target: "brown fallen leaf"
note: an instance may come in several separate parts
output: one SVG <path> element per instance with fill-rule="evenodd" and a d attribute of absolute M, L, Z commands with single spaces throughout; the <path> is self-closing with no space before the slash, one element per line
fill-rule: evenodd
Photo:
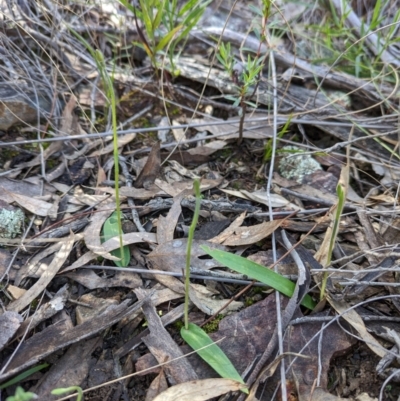
<path fill-rule="evenodd" d="M 275 230 L 281 226 L 284 220 L 275 220 L 266 222 L 253 226 L 239 227 L 234 230 L 233 234 L 224 241 L 222 245 L 231 246 L 250 245 L 255 243 L 267 237 L 272 234 Z"/>
<path fill-rule="evenodd" d="M 182 238 L 180 239 L 176 239 L 157 246 L 151 253 L 147 255 L 147 261 L 152 263 L 154 269 L 167 271 L 182 272 L 186 265 L 187 243 L 187 238 Z M 225 246 L 211 243 L 208 241 L 194 240 L 192 244 L 191 255 L 191 267 L 207 270 L 212 268 L 221 266 L 219 263 L 212 259 L 203 259 L 207 255 L 201 248 L 202 245 L 206 245 L 213 249 L 226 250 Z"/>
<path fill-rule="evenodd" d="M 123 245 L 129 245 L 134 243 L 147 242 L 156 243 L 156 234 L 144 232 L 145 233 L 138 232 L 135 232 L 122 235 Z M 68 271 L 73 270 L 86 264 L 93 259 L 97 258 L 97 256 L 94 252 L 90 251 L 83 255 L 76 261 L 71 265 L 67 267 L 63 270 L 64 273 Z M 111 252 L 111 251 L 119 248 L 120 246 L 118 237 L 114 237 L 107 241 L 102 244 L 103 247 L 106 252 Z"/>
<path fill-rule="evenodd" d="M 243 223 L 245 219 L 246 215 L 246 212 L 244 212 L 238 216 L 225 230 L 215 237 L 209 240 L 210 242 L 220 244 L 224 243 Z"/>
<path fill-rule="evenodd" d="M 368 346 L 374 353 L 382 358 L 386 355 L 387 351 L 368 331 L 365 325 L 363 320 L 356 310 L 351 308 L 344 301 L 340 301 L 329 298 L 329 302 L 334 309 L 355 329 Z"/>
<path fill-rule="evenodd" d="M 245 388 L 245 385 L 233 380 L 220 378 L 218 379 L 214 379 L 196 380 L 176 385 L 158 395 L 153 401 L 201 401 L 208 400 L 226 393 L 238 391 Z"/>
<path fill-rule="evenodd" d="M 161 370 L 159 374 L 156 377 L 151 383 L 147 391 L 145 401 L 152 401 L 161 393 L 167 390 L 168 388 L 168 384 L 166 380 L 165 375 L 163 370 Z"/>
<path fill-rule="evenodd" d="M 93 270 L 89 269 L 82 270 L 65 274 L 67 277 L 79 283 L 89 289 L 105 288 L 112 287 L 124 287 L 133 289 L 144 285 L 139 275 L 131 272 L 127 272 L 121 269 L 123 271 L 116 271 L 113 277 L 101 277 L 94 272 Z"/>
<path fill-rule="evenodd" d="M 17 203 L 25 209 L 34 214 L 45 217 L 48 216 L 49 212 L 52 208 L 52 204 L 41 200 L 26 196 L 16 193 L 9 192 L 3 188 L 0 189 L 5 192 Z"/>
<path fill-rule="evenodd" d="M 119 258 L 112 255 L 104 249 L 103 245 L 101 241 L 101 231 L 103 226 L 105 222 L 115 209 L 116 206 L 114 201 L 110 200 L 110 201 L 102 203 L 102 209 L 96 211 L 92 217 L 89 225 L 85 228 L 84 233 L 85 243 L 88 249 L 97 255 L 105 258 L 111 260 L 119 260 Z"/>
<path fill-rule="evenodd" d="M 157 243 L 162 244 L 173 240 L 174 238 L 175 229 L 182 211 L 181 203 L 183 198 L 193 192 L 193 189 L 187 189 L 182 191 L 177 195 L 173 199 L 173 203 L 166 217 L 159 215 L 157 230 Z"/>
<path fill-rule="evenodd" d="M 147 161 L 145 165 L 139 174 L 133 186 L 136 188 L 146 188 L 150 187 L 158 176 L 160 171 L 161 164 L 160 153 L 160 141 L 157 141 L 153 146 L 148 157 Z"/>
<path fill-rule="evenodd" d="M 42 275 L 39 279 L 34 285 L 30 287 L 28 291 L 17 300 L 12 302 L 7 306 L 7 310 L 19 312 L 23 309 L 28 305 L 45 290 L 47 286 L 62 266 L 69 255 L 75 241 L 75 235 L 71 234 L 63 243 L 58 253 L 54 256 L 52 261 L 48 267 L 46 273 Z"/>

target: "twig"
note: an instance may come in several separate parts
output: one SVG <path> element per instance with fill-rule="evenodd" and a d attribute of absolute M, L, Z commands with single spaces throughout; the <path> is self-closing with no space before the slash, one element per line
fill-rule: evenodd
<path fill-rule="evenodd" d="M 129 207 L 131 208 L 132 217 L 133 221 L 137 228 L 139 232 L 146 232 L 140 221 L 139 215 L 136 209 L 136 207 L 132 197 L 128 197 L 127 199 Z M 131 188 L 133 185 L 133 181 L 131 176 L 128 170 L 125 157 L 124 157 L 120 155 L 119 158 L 119 163 L 126 181 L 126 186 Z"/>

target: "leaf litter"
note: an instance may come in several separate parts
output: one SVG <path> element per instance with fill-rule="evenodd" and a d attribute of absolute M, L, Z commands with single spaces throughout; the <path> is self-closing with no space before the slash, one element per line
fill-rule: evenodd
<path fill-rule="evenodd" d="M 0 384 L 42 361 L 52 366 L 24 383 L 44 400 L 53 388 L 81 385 L 101 399 L 208 399 L 230 392 L 240 393 L 240 384 L 217 376 L 177 335 L 183 312 L 183 271 L 185 266 L 187 235 L 194 209 L 193 180 L 201 177 L 201 219 L 191 254 L 190 319 L 197 324 L 207 323 L 207 329 L 251 388 L 250 399 L 270 400 L 283 389 L 296 400 L 334 400 L 341 396 L 355 399 L 394 399 L 400 394 L 396 361 L 399 351 L 398 251 L 399 229 L 397 197 L 398 166 L 397 137 L 386 133 L 398 127 L 396 91 L 392 83 L 375 84 L 326 67 L 316 67 L 277 44 L 276 62 L 283 79 L 278 88 L 277 126 L 283 127 L 289 119 L 290 130 L 280 137 L 271 181 L 267 186 L 268 145 L 276 133 L 269 113 L 273 94 L 265 76 L 254 89 L 252 102 L 258 109 L 246 113 L 228 102 L 237 92 L 229 74 L 209 62 L 204 44 L 216 32 L 239 49 L 264 49 L 265 44 L 237 29 L 247 19 L 245 11 L 233 17 L 227 30 L 205 25 L 202 32 L 197 31 L 173 66 L 181 74 L 177 80 L 167 59 L 163 65 L 168 76 L 168 93 L 158 90 L 143 57 L 133 56 L 132 73 L 127 74 L 123 63 L 115 66 L 114 82 L 119 91 L 118 116 L 122 127 L 131 129 L 119 136 L 117 145 L 126 168 L 120 177 L 124 232 L 122 239 L 132 257 L 128 270 L 114 266 L 118 237 L 102 240 L 102 227 L 116 207 L 110 127 L 95 62 L 76 37 L 63 32 L 59 39 L 67 51 L 62 55 L 55 47 L 52 51 L 63 67 L 55 69 L 56 89 L 43 80 L 31 89 L 46 88 L 54 100 L 52 107 L 38 95 L 37 116 L 19 114 L 32 94 L 21 84 L 34 81 L 22 64 L 31 65 L 31 73 L 43 77 L 45 73 L 25 55 L 12 67 L 20 77 L 15 106 L 1 90 L 2 101 L 18 118 L 10 124 L 8 113 L 0 113 L 0 126 L 6 130 L 1 141 L 0 212 L 18 210 L 26 217 L 13 224 L 12 232 L 0 227 L 0 273 L 2 288 Z M 277 297 L 249 275 L 235 272 L 208 256 L 203 247 L 256 259 L 263 269 L 274 268 L 296 283 L 293 298 Z M 87 30 L 94 29 L 105 44 L 105 54 L 116 43 L 128 45 L 114 16 L 122 11 L 113 7 L 109 13 L 97 5 L 78 16 Z M 39 29 L 52 29 L 49 18 L 39 26 L 36 17 L 50 12 L 48 3 L 22 25 L 20 37 L 9 35 L 4 47 L 9 55 L 15 39 L 26 50 L 28 32 L 42 46 L 48 42 Z M 71 11 L 61 6 L 51 14 L 63 24 L 73 22 Z M 299 306 L 306 292 L 316 306 L 312 313 Z M 296 176 L 290 169 L 305 161 L 314 167 Z M 196 90 L 206 82 L 206 96 L 200 99 Z M 386 51 L 379 56 L 387 62 L 397 65 Z M 353 377 L 349 365 L 358 363 L 358 377 Z M 339 182 L 346 187 L 343 197 L 335 191 Z M 123 42 L 109 40 L 104 27 Z M 126 26 L 134 26 L 132 15 L 125 14 Z M 244 143 L 236 145 L 239 130 L 243 130 Z M 333 87 L 341 91 L 338 101 L 329 90 Z M 195 42 L 200 50 L 195 59 L 191 47 Z M 352 90 L 353 102 L 341 102 Z M 362 365 L 368 360 L 376 364 L 368 370 Z M 343 202 L 343 213 L 336 217 L 339 202 Z M 22 3 L 15 7 L 23 15 L 27 15 Z M 282 242 L 290 230 L 290 247 Z M 136 29 L 130 41 L 141 40 Z M 320 297 L 325 276 L 326 296 Z M 24 128 L 9 128 L 19 120 Z M 348 175 L 344 183 L 340 173 L 344 168 Z M 14 387 L 6 387 L 5 394 L 13 394 Z M 296 150 L 291 161 L 287 150 Z M 310 273 L 310 284 L 301 275 Z M 67 88 L 81 86 L 74 94 Z M 283 265 L 292 258 L 290 270 Z M 284 8 L 288 20 L 293 14 Z M 193 111 L 199 98 L 198 114 Z M 308 79 L 313 85 L 300 84 Z"/>

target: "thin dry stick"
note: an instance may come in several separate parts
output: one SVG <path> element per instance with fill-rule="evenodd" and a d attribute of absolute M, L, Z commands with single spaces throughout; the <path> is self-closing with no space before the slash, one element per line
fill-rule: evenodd
<path fill-rule="evenodd" d="M 273 93 L 273 128 L 272 151 L 267 187 L 267 195 L 269 202 L 270 221 L 274 221 L 274 217 L 272 213 L 271 190 L 275 162 L 275 158 L 277 143 L 277 130 L 278 132 L 277 116 L 278 104 L 276 68 L 273 48 L 268 44 L 271 49 L 269 61 L 270 63 L 270 69 L 272 77 Z M 281 308 L 280 293 L 275 290 L 277 317 L 277 326 L 276 330 L 278 343 L 279 353 L 281 356 L 283 353 L 283 333 L 284 329 L 282 319 Z M 281 376 L 281 389 L 282 399 L 286 400 L 287 398 L 285 364 L 283 359 L 280 368 Z M 273 262 L 275 263 L 277 259 L 275 233 L 273 232 L 271 237 L 272 243 Z M 270 42 L 270 35 L 265 25 L 265 36 L 268 42 Z M 278 273 L 277 265 L 275 265 L 274 271 Z"/>

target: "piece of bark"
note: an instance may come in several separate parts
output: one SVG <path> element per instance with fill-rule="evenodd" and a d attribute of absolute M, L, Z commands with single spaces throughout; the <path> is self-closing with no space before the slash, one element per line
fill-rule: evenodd
<path fill-rule="evenodd" d="M 50 113 L 52 106 L 50 99 L 42 93 L 34 91 L 22 84 L 18 88 L 18 85 L 5 82 L 1 82 L 0 85 L 0 130 L 7 130 L 12 126 L 18 124 L 23 124 L 38 123 L 38 118 Z"/>
<path fill-rule="evenodd" d="M 48 319 L 53 316 L 57 313 L 64 309 L 65 303 L 69 295 L 68 285 L 64 285 L 55 295 L 50 301 L 42 305 L 34 314 L 24 321 L 20 327 L 15 335 L 15 339 L 21 336 L 28 330 L 32 330 L 36 327 L 42 322 Z"/>
<path fill-rule="evenodd" d="M 0 316 L 0 328 L 1 326 L 0 335 L 0 349 L 1 351 L 4 347 L 17 331 L 21 324 L 23 320 L 22 316 L 15 312 L 7 311 Z"/>
<path fill-rule="evenodd" d="M 37 394 L 39 400 L 46 401 L 57 400 L 60 396 L 50 395 L 51 391 L 56 388 L 63 388 L 80 385 L 87 375 L 89 370 L 90 355 L 101 342 L 101 337 L 95 337 L 95 338 L 72 345 L 67 351 L 50 369 L 36 385 L 31 391 Z"/>
<path fill-rule="evenodd" d="M 181 358 L 184 354 L 164 327 L 160 318 L 150 300 L 144 302 L 142 308 L 148 323 L 150 334 L 142 339 L 159 363 L 170 361 L 164 368 L 167 376 L 172 384 L 184 383 L 185 382 L 198 379 L 197 375 L 186 358 Z M 146 293 L 138 288 L 135 292 L 139 299 L 144 297 Z"/>
<path fill-rule="evenodd" d="M 70 329 L 66 329 L 61 325 L 52 325 L 41 332 L 35 335 L 22 344 L 14 356 L 5 373 L 0 376 L 0 381 L 5 380 L 33 365 L 42 359 L 62 348 L 92 336 L 98 333 L 114 324 L 138 310 L 142 305 L 144 300 L 138 302 L 129 307 L 131 300 L 127 300 L 116 306 L 112 305 L 105 312 L 98 316 Z"/>

